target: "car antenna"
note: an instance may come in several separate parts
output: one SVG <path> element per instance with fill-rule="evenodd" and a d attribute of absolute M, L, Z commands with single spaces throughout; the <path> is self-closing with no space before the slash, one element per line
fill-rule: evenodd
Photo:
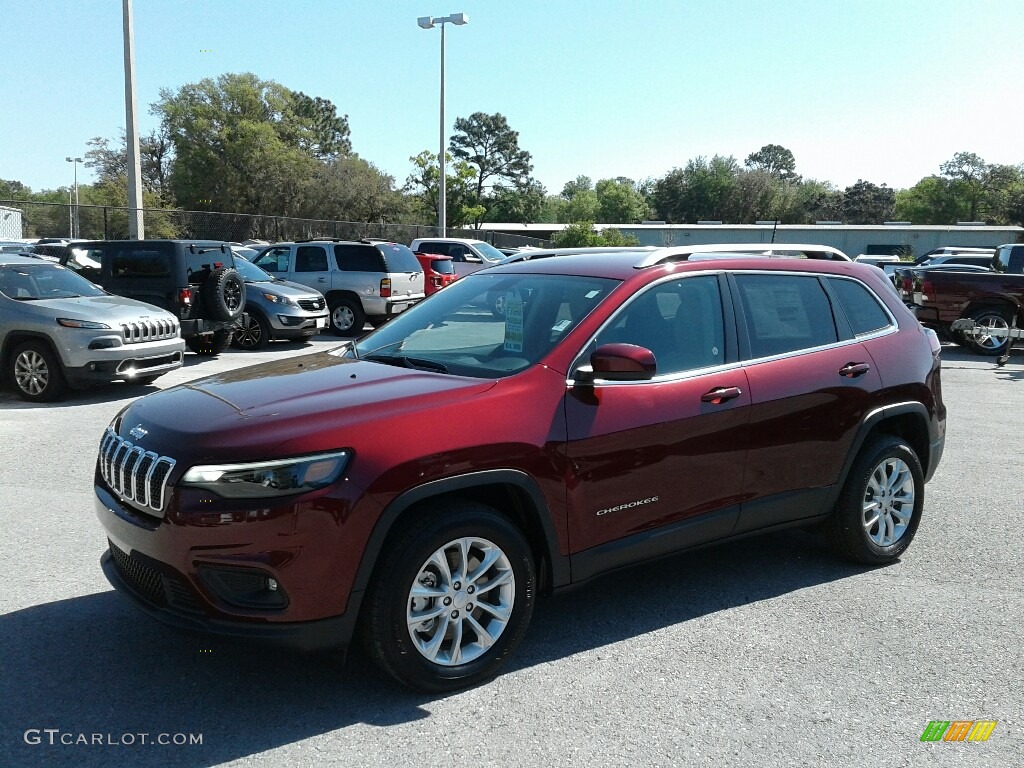
<path fill-rule="evenodd" d="M 776 218 L 773 225 L 771 244 L 774 244 L 776 232 L 779 220 L 780 219 Z"/>

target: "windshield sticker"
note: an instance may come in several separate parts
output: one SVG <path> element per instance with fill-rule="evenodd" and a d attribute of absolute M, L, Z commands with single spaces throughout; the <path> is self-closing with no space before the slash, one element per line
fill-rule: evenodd
<path fill-rule="evenodd" d="M 520 292 L 516 290 L 505 294 L 505 329 L 504 352 L 523 352 L 523 302 Z"/>
<path fill-rule="evenodd" d="M 599 295 L 600 291 L 598 290 L 593 290 L 589 292 L 584 296 L 588 299 L 592 299 L 597 296 Z"/>
<path fill-rule="evenodd" d="M 552 331 L 556 333 L 560 333 L 564 331 L 571 324 L 571 320 L 561 320 L 552 327 Z"/>

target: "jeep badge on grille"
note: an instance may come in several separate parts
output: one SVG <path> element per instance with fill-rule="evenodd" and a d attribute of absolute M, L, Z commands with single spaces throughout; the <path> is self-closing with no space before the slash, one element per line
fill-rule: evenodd
<path fill-rule="evenodd" d="M 141 440 L 148 432 L 140 424 L 130 430 L 129 433 L 132 438 L 136 440 Z"/>

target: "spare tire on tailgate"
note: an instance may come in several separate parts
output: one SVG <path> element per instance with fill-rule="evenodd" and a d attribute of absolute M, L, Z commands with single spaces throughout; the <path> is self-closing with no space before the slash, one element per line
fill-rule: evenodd
<path fill-rule="evenodd" d="M 211 320 L 224 321 L 236 320 L 243 312 L 245 305 L 245 288 L 244 281 L 236 270 L 232 268 L 219 268 L 212 271 L 201 287 L 202 302 Z"/>

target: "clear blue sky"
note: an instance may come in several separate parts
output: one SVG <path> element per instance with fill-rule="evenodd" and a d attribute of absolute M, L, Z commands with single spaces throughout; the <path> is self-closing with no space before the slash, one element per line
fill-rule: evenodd
<path fill-rule="evenodd" d="M 654 178 L 698 155 L 731 154 L 741 160 L 768 142 L 792 149 L 799 173 L 845 187 L 860 178 L 897 187 L 911 186 L 958 151 L 973 151 L 989 162 L 1024 163 L 1024 0 L 648 0 L 640 2 L 576 0 L 134 0 L 140 130 L 156 127 L 148 108 L 161 90 L 227 72 L 250 72 L 333 102 L 349 118 L 353 150 L 403 183 L 412 168 L 407 159 L 425 148 L 437 152 L 440 32 L 416 27 L 417 16 L 468 12 L 470 24 L 447 29 L 447 123 L 476 111 L 503 113 L 534 160 L 534 175 L 554 194 L 576 176 Z M 69 185 L 72 171 L 64 156 L 83 154 L 91 136 L 117 137 L 125 122 L 120 0 L 1 0 L 4 52 L 0 61 L 0 178 L 20 180 L 36 190 Z"/>

